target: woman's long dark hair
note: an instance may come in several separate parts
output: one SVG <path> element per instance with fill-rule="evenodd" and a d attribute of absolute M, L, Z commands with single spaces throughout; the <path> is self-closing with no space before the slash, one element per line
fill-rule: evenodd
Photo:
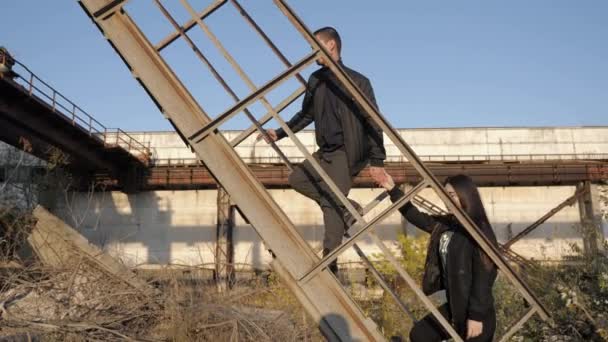
<path fill-rule="evenodd" d="M 497 242 L 496 237 L 487 217 L 487 215 L 477 187 L 474 183 L 471 178 L 465 175 L 455 175 L 447 178 L 444 183 L 452 185 L 459 199 L 462 208 L 473 221 L 481 230 L 486 237 L 496 246 Z M 484 263 L 492 263 L 485 253 L 482 253 Z"/>

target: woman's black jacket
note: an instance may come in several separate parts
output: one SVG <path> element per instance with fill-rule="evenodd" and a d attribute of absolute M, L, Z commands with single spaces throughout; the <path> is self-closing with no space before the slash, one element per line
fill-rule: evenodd
<path fill-rule="evenodd" d="M 428 215 L 420 211 L 409 202 L 399 210 L 410 223 L 431 234 L 427 255 L 423 280 L 423 291 L 429 295 L 444 288 L 441 276 L 441 266 L 438 251 L 439 238 L 443 232 L 450 230 L 454 232 L 448 247 L 447 269 L 448 273 L 448 287 L 446 291 L 452 322 L 459 333 L 463 332 L 466 327 L 466 320 L 483 321 L 491 315 L 495 315 L 492 289 L 497 273 L 495 265 L 486 257 L 482 258 L 483 252 L 460 224 L 451 216 L 444 216 L 440 217 Z M 393 202 L 403 196 L 403 192 L 396 186 L 389 193 Z M 489 240 L 495 241 L 493 233 Z"/>

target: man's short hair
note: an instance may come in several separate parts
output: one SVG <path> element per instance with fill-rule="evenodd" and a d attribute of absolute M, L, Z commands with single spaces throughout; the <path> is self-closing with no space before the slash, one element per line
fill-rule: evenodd
<path fill-rule="evenodd" d="M 313 34 L 318 36 L 325 41 L 331 40 L 335 41 L 338 53 L 341 53 L 341 49 L 342 45 L 340 36 L 336 29 L 332 27 L 328 26 L 317 30 Z"/>

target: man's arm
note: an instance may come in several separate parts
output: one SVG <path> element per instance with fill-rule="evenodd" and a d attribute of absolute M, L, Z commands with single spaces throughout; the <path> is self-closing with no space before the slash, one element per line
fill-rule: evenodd
<path fill-rule="evenodd" d="M 361 108 L 360 111 L 366 121 L 367 136 L 370 149 L 370 165 L 373 167 L 383 167 L 386 154 L 383 142 L 383 134 L 381 129 L 366 111 Z M 371 102 L 374 107 L 378 110 L 378 107 L 373 89 L 371 83 L 368 79 L 365 79 L 361 85 L 361 89 L 364 94 Z"/>
<path fill-rule="evenodd" d="M 306 87 L 306 91 L 302 103 L 302 109 L 297 113 L 286 123 L 289 128 L 295 133 L 303 129 L 307 126 L 314 121 L 313 108 L 313 97 L 315 89 L 314 90 L 312 82 L 314 75 L 313 73 L 309 79 Z M 277 141 L 287 136 L 286 132 L 282 128 L 276 129 Z"/>

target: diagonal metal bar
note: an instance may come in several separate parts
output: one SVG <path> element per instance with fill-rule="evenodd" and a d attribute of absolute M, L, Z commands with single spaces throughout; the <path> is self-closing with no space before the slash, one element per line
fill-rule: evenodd
<path fill-rule="evenodd" d="M 567 206 L 571 206 L 582 196 L 586 193 L 588 189 L 584 188 L 578 190 L 571 196 L 552 209 L 536 221 L 526 228 L 520 232 L 502 246 L 505 249 L 509 249 L 512 245 L 531 232 L 537 228 L 560 211 Z"/>
<path fill-rule="evenodd" d="M 182 33 L 186 33 L 196 25 L 196 19 L 192 19 L 182 26 L 175 32 L 169 35 L 159 42 L 154 48 L 159 52 L 168 46 L 182 35 Z M 201 20 L 203 20 L 212 14 L 221 7 L 228 1 L 226 0 L 220 0 L 216 1 L 210 5 L 204 10 L 195 16 Z"/>
<path fill-rule="evenodd" d="M 325 268 L 343 252 L 354 244 L 376 225 L 381 222 L 408 202 L 421 190 L 428 186 L 427 181 L 422 181 L 411 190 L 404 196 L 387 208 L 380 214 L 364 225 L 364 227 L 358 231 L 338 247 L 333 250 L 318 263 L 302 276 L 299 281 L 306 284 L 311 279 L 316 276 L 319 272 Z"/>
<path fill-rule="evenodd" d="M 362 216 L 364 216 L 372 210 L 380 203 L 389 196 L 388 192 L 387 191 L 383 191 L 362 209 Z"/>
<path fill-rule="evenodd" d="M 185 40 L 197 56 L 207 67 L 218 81 L 236 102 L 239 102 L 239 97 L 226 82 L 213 65 L 202 53 L 195 43 L 190 38 L 179 26 L 167 9 L 162 4 L 159 0 L 153 0 L 162 13 Z M 254 115 L 245 107 L 244 112 L 253 124 L 253 127 L 261 132 L 268 139 L 267 133 L 256 119 Z M 292 169 L 293 167 L 287 157 L 272 140 L 270 144 L 273 149 L 286 164 L 289 169 Z M 196 12 L 191 14 L 196 15 Z"/>
<path fill-rule="evenodd" d="M 286 66 L 290 68 L 291 64 L 281 51 L 277 47 L 267 35 L 252 18 L 239 3 L 237 0 L 230 0 L 231 2 L 237 10 L 252 27 L 262 38 L 283 63 Z M 307 83 L 305 79 L 299 74 L 295 75 L 302 85 L 306 85 Z"/>
<path fill-rule="evenodd" d="M 434 215 L 445 215 L 449 213 L 447 212 L 438 206 L 437 206 L 431 202 L 420 196 L 417 196 L 411 201 L 415 204 L 423 208 Z"/>
<path fill-rule="evenodd" d="M 301 86 L 288 97 L 280 103 L 274 109 L 275 112 L 279 113 L 281 112 L 290 105 L 302 95 L 305 91 L 305 87 Z M 256 131 L 256 127 L 257 126 L 253 125 L 242 131 L 237 137 L 236 137 L 231 141 L 231 145 L 234 147 L 238 146 L 239 144 L 249 137 L 252 133 Z M 269 112 L 257 121 L 261 124 L 259 125 L 264 125 L 273 118 L 273 113 Z"/>
<path fill-rule="evenodd" d="M 416 282 L 407 272 L 394 256 L 390 250 L 373 231 L 369 233 L 372 239 L 381 250 L 383 254 L 400 275 L 404 279 L 408 285 L 415 293 L 431 313 L 448 333 L 455 342 L 463 342 L 462 338 L 457 333 L 452 326 L 429 299 L 421 290 Z"/>
<path fill-rule="evenodd" d="M 412 165 L 424 179 L 428 180 L 440 199 L 445 202 L 450 210 L 480 247 L 492 260 L 524 297 L 526 301 L 537 308 L 537 312 L 543 320 L 550 320 L 550 314 L 534 295 L 525 282 L 515 273 L 511 267 L 501 256 L 497 248 L 479 229 L 463 210 L 457 206 L 447 194 L 442 185 L 422 162 L 411 148 L 388 122 L 337 63 L 331 57 L 301 20 L 283 0 L 274 0 L 275 3 L 284 14 L 315 50 L 323 54 L 330 69 L 346 89 L 353 97 L 356 102 L 383 131 L 393 142 L 404 156 L 410 161 Z"/>
<path fill-rule="evenodd" d="M 354 243 L 353 248 L 357 254 L 362 260 L 366 266 L 375 278 L 379 285 L 387 292 L 388 292 L 395 301 L 401 310 L 409 316 L 412 321 L 416 321 L 415 317 L 411 311 L 401 299 L 390 287 L 386 281 L 380 273 L 375 267 L 369 259 L 358 246 L 358 245 Z M 345 236 L 350 237 L 346 233 Z"/>
<path fill-rule="evenodd" d="M 525 313 L 502 337 L 499 341 L 502 342 L 507 342 L 518 330 L 522 328 L 522 327 L 533 315 L 536 311 L 537 310 L 533 307 Z"/>
<path fill-rule="evenodd" d="M 197 131 L 189 137 L 190 140 L 199 139 L 194 142 L 199 142 L 210 133 L 226 121 L 259 99 L 259 98 L 275 88 L 299 71 L 305 68 L 315 60 L 318 52 L 316 51 L 304 57 L 304 58 L 289 69 L 278 76 L 238 103 L 220 116 L 206 125 L 201 129 Z"/>

